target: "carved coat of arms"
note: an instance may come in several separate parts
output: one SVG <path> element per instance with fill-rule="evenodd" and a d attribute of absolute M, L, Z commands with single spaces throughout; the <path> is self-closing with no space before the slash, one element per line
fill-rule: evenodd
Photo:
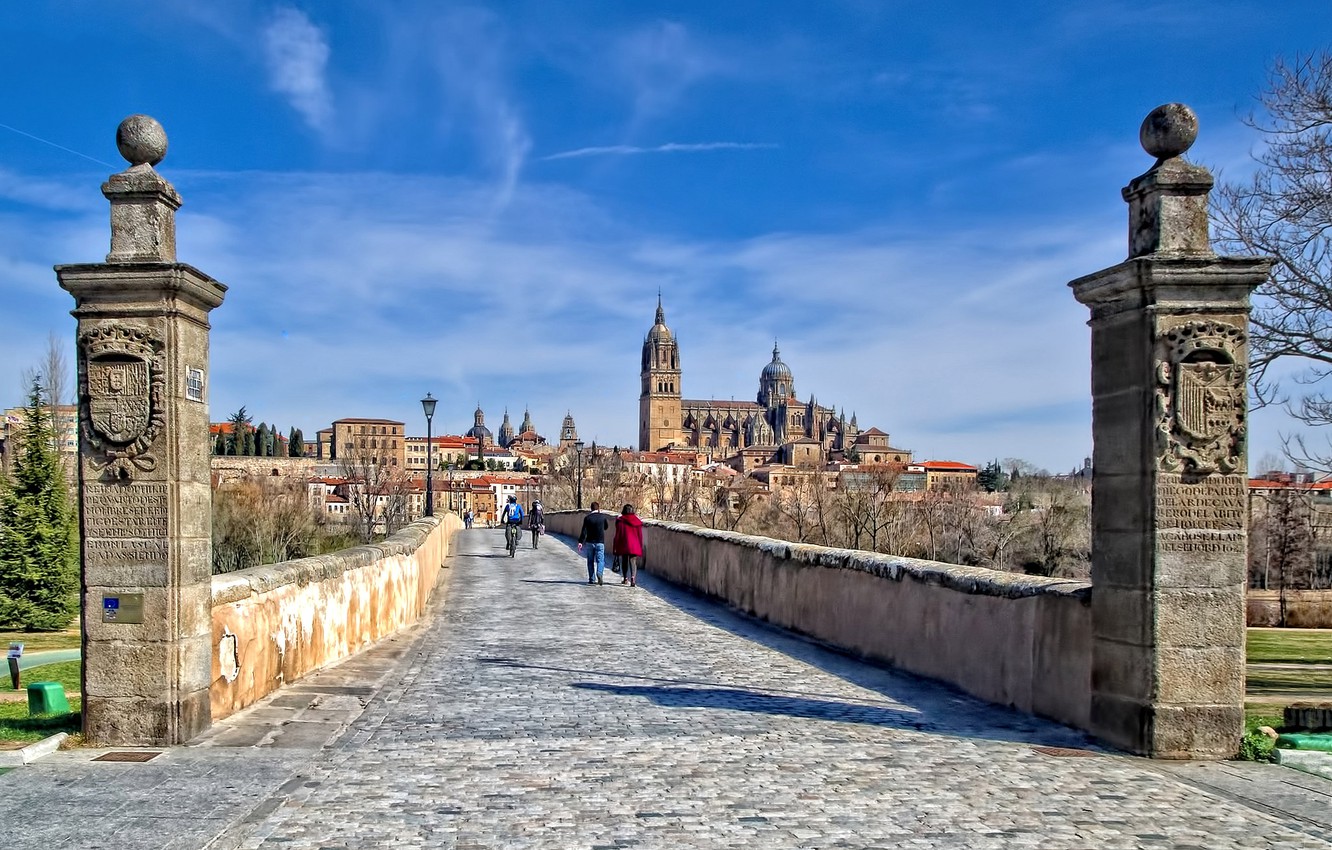
<path fill-rule="evenodd" d="M 93 450 L 92 464 L 103 469 L 105 477 L 125 480 L 132 479 L 136 471 L 151 471 L 157 462 L 148 451 L 165 423 L 163 396 L 165 382 L 162 341 L 145 329 L 106 325 L 87 330 L 80 337 L 80 351 L 85 363 L 81 376 L 81 424 L 85 440 Z"/>
<path fill-rule="evenodd" d="M 1246 341 L 1244 328 L 1217 321 L 1192 321 L 1164 331 L 1157 340 L 1157 412 L 1158 454 L 1162 470 L 1200 474 L 1233 472 L 1242 468 L 1246 431 L 1246 377 L 1245 373 Z"/>

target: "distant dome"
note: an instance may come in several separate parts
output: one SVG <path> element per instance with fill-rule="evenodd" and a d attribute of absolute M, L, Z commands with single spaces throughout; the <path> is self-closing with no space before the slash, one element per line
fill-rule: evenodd
<path fill-rule="evenodd" d="M 648 333 L 647 339 L 652 342 L 669 342 L 673 340 L 672 333 L 665 323 L 664 318 L 664 311 L 659 297 L 654 324 Z"/>
<path fill-rule="evenodd" d="M 790 368 L 781 360 L 778 347 L 774 344 L 772 361 L 763 368 L 761 379 L 766 382 L 781 381 L 791 382 L 793 378 Z"/>

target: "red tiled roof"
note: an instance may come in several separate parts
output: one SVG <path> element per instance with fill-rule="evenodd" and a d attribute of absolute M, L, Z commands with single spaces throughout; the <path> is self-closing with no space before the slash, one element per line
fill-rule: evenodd
<path fill-rule="evenodd" d="M 914 465 L 919 466 L 928 470 L 947 471 L 966 471 L 977 472 L 978 468 L 974 466 L 958 462 L 950 461 L 924 461 Z"/>

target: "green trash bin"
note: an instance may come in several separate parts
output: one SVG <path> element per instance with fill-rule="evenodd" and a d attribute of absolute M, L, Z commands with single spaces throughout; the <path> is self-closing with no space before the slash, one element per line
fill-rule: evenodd
<path fill-rule="evenodd" d="M 29 715 L 36 715 L 70 713 L 70 707 L 62 684 L 55 682 L 37 682 L 27 685 Z"/>

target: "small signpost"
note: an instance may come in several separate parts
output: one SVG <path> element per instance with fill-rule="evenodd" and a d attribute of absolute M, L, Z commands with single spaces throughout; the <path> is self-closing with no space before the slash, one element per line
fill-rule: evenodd
<path fill-rule="evenodd" d="M 8 657 L 7 656 L 9 670 L 13 689 L 18 690 L 20 686 L 20 678 L 19 661 L 23 653 L 24 645 L 22 642 L 14 642 L 9 644 Z"/>

